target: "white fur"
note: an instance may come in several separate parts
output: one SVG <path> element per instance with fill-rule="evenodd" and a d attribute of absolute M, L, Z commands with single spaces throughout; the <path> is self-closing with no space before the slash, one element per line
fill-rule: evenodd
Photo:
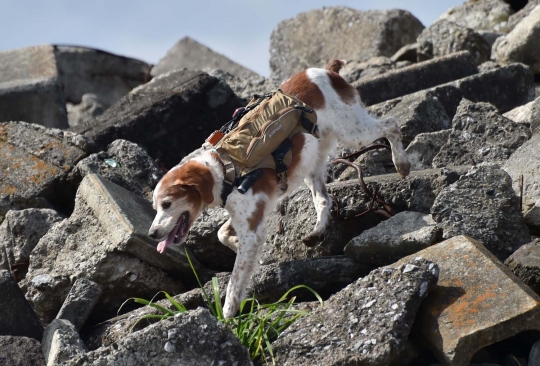
<path fill-rule="evenodd" d="M 299 165 L 288 177 L 288 188 L 284 195 L 289 194 L 304 181 L 310 187 L 317 213 L 317 220 L 314 230 L 304 239 L 305 243 L 316 241 L 324 232 L 329 220 L 331 201 L 325 186 L 324 177 L 328 155 L 339 141 L 346 146 L 360 148 L 384 136 L 391 142 L 393 161 L 401 175 L 408 175 L 409 164 L 401 143 L 399 129 L 395 119 L 391 117 L 380 121 L 371 116 L 363 106 L 357 94 L 355 104 L 347 105 L 332 87 L 327 70 L 321 69 L 307 69 L 307 77 L 319 87 L 324 97 L 324 108 L 316 110 L 319 129 L 319 140 L 306 133 Z M 223 315 L 228 318 L 233 317 L 239 309 L 240 301 L 244 298 L 249 279 L 254 272 L 260 260 L 262 247 L 266 236 L 265 217 L 269 214 L 280 196 L 279 187 L 269 194 L 255 193 L 251 190 L 241 195 L 235 187 L 228 198 L 225 206 L 231 217 L 221 228 L 218 233 L 219 240 L 237 253 L 236 262 L 228 285 Z M 209 207 L 222 205 L 220 195 L 223 182 L 223 171 L 220 163 L 213 158 L 210 151 L 198 151 L 190 156 L 210 167 L 215 183 L 214 192 L 214 201 Z M 255 212 L 259 201 L 265 202 L 264 217 L 255 230 L 250 229 L 249 219 Z M 155 190 L 160 189 L 159 183 Z"/>

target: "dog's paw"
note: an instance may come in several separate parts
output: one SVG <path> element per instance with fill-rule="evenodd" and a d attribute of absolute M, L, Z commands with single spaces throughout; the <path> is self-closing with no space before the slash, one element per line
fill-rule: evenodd
<path fill-rule="evenodd" d="M 226 299 L 223 309 L 223 314 L 226 319 L 228 319 L 233 318 L 236 314 L 238 310 L 239 306 L 237 305 L 235 301 L 228 301 L 228 299 Z"/>
<path fill-rule="evenodd" d="M 318 245 L 322 241 L 323 235 L 315 234 L 309 234 L 309 235 L 303 238 L 302 239 L 303 243 L 308 247 L 314 247 Z"/>

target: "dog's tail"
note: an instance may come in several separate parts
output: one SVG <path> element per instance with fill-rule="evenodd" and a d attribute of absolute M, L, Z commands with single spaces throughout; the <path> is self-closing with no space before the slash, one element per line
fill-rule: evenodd
<path fill-rule="evenodd" d="M 325 69 L 329 71 L 332 71 L 337 73 L 345 66 L 346 62 L 345 60 L 334 59 L 330 61 L 329 61 L 326 66 Z"/>

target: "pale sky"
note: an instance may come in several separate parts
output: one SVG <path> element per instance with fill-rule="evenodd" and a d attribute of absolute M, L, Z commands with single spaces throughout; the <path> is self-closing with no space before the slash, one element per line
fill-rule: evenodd
<path fill-rule="evenodd" d="M 269 41 L 272 30 L 280 21 L 292 18 L 298 13 L 325 6 L 346 6 L 360 10 L 401 8 L 410 11 L 427 27 L 449 8 L 461 4 L 465 0 L 340 0 L 235 0 L 219 1 L 201 0 L 153 1 L 131 0 L 92 0 L 88 1 L 72 0 L 0 0 L 0 51 L 45 43 L 89 46 L 121 55 L 137 58 L 152 63 L 157 63 L 178 40 L 187 35 L 264 76 L 269 75 Z"/>

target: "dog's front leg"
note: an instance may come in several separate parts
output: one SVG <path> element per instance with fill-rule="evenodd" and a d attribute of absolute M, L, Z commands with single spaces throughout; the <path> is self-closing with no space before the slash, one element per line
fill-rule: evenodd
<path fill-rule="evenodd" d="M 247 286 L 251 277 L 258 265 L 262 252 L 262 244 L 255 232 L 240 236 L 240 243 L 237 254 L 235 263 L 227 289 L 226 298 L 223 311 L 225 318 L 233 318 L 239 310 L 240 302 L 244 299 Z"/>

